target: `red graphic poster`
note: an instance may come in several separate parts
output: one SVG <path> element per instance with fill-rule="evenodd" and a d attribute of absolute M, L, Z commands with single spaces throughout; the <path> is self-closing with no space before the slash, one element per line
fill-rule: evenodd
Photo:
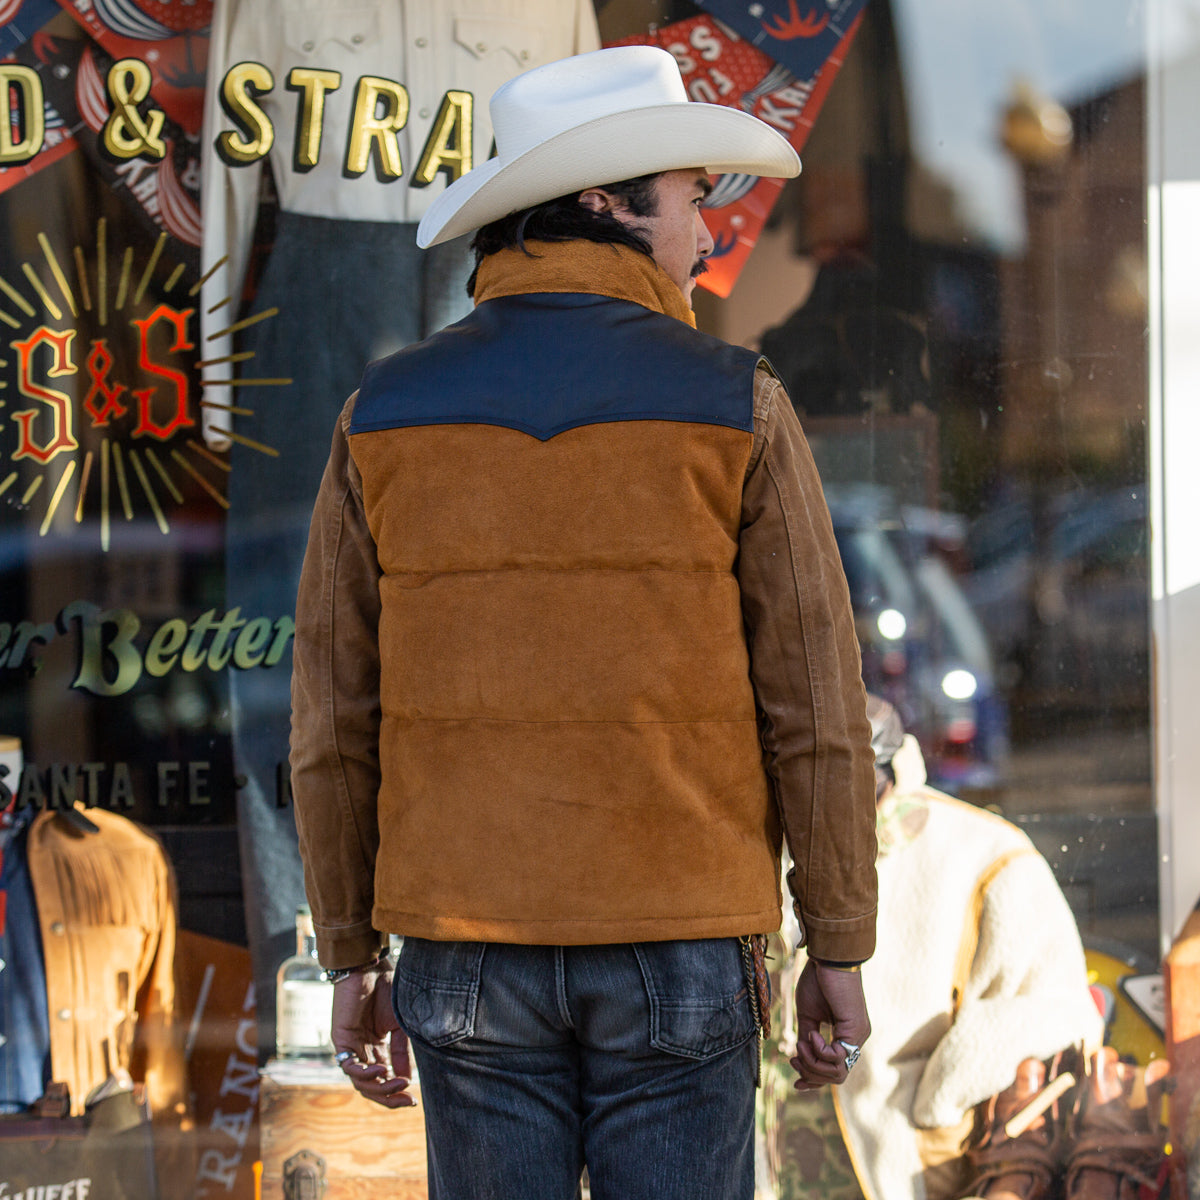
<path fill-rule="evenodd" d="M 30 38 L 60 10 L 55 0 L 0 0 L 0 59 L 6 58 L 16 47 Z"/>
<path fill-rule="evenodd" d="M 61 19 L 47 23 L 18 45 L 10 59 L 10 133 L 6 153 L 0 153 L 0 194 L 20 184 L 81 146 L 94 170 L 152 234 L 164 231 L 178 244 L 191 272 L 197 273 L 201 226 L 199 207 L 200 142 L 211 1 L 199 0 L 176 11 L 151 0 L 114 4 L 107 0 L 58 0 L 49 9 Z M 130 73 L 117 64 L 135 64 L 145 75 L 140 95 L 127 94 Z M 111 125 L 127 146 L 119 158 L 104 150 L 105 136 Z M 17 39 L 20 31 L 8 25 L 1 31 Z M 42 120 L 34 125 L 30 113 L 43 109 Z M 43 19 L 47 0 L 38 0 Z M 37 136 L 38 146 L 24 143 Z"/>
<path fill-rule="evenodd" d="M 803 80 L 714 18 L 700 16 L 657 29 L 651 34 L 624 39 L 613 44 L 650 44 L 666 49 L 675 57 L 691 100 L 723 104 L 749 112 L 779 130 L 798 151 L 802 148 L 856 32 L 860 18 L 855 19 L 825 60 Z M 706 205 L 705 219 L 717 245 L 699 284 L 720 296 L 728 297 L 782 188 L 783 180 L 728 174 L 720 177 Z"/>
<path fill-rule="evenodd" d="M 202 120 L 209 31 L 214 0 L 197 0 L 193 3 L 180 3 L 176 0 L 58 0 L 113 60 L 136 58 L 146 63 L 153 78 L 149 93 L 172 121 L 188 134 L 198 134 Z"/>
<path fill-rule="evenodd" d="M 865 6 L 866 0 L 697 0 L 698 5 L 738 35 L 801 78 L 808 78 L 816 74 L 851 30 Z"/>

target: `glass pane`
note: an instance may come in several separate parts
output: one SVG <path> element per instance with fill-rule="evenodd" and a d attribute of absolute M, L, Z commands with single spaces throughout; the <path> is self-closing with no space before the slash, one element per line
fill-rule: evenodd
<path fill-rule="evenodd" d="M 701 324 L 736 342 L 761 348 L 787 383 L 820 467 L 851 586 L 868 686 L 894 702 L 921 743 L 932 784 L 995 809 L 1026 829 L 1051 863 L 1087 938 L 1120 940 L 1126 951 L 1157 960 L 1157 830 L 1151 791 L 1149 596 L 1146 414 L 1148 393 L 1144 11 L 1124 3 L 995 6 L 872 2 L 802 152 L 803 173 L 786 186 L 728 302 L 698 300 Z M 683 19 L 697 10 L 675 5 L 662 21 Z"/>

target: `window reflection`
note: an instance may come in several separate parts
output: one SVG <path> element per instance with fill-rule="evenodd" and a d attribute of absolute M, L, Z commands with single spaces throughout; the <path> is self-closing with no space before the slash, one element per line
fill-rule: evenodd
<path fill-rule="evenodd" d="M 1026 827 L 1055 870 L 1085 936 L 1112 937 L 1157 958 L 1157 852 L 1151 788 L 1146 431 L 1145 71 L 1142 15 L 1119 4 L 1053 11 L 1025 3 L 1000 9 L 895 0 L 872 6 L 802 155 L 805 171 L 785 192 L 726 312 L 700 305 L 702 323 L 767 354 L 790 389 L 825 482 L 854 601 L 867 685 L 894 702 L 921 743 L 933 781 Z"/>

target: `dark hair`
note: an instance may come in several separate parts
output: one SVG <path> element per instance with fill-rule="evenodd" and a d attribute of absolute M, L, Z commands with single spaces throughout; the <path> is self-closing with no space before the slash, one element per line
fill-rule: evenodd
<path fill-rule="evenodd" d="M 484 258 L 503 249 L 517 249 L 534 258 L 524 243 L 528 240 L 555 242 L 584 240 L 605 244 L 625 245 L 653 258 L 652 244 L 637 228 L 624 223 L 609 213 L 595 213 L 578 203 L 581 192 L 577 191 L 508 215 L 479 229 L 470 244 L 475 256 L 475 266 L 467 283 L 467 293 L 473 297 L 479 268 Z M 635 217 L 653 216 L 656 211 L 655 186 L 661 171 L 601 186 L 606 191 L 622 200 Z"/>
<path fill-rule="evenodd" d="M 875 768 L 876 792 L 876 801 L 879 802 L 890 787 L 895 785 L 896 779 L 894 768 L 890 762 L 884 765 L 876 764 Z"/>

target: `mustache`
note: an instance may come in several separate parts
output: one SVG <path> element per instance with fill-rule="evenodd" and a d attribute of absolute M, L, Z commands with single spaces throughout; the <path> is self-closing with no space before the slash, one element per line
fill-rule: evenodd
<path fill-rule="evenodd" d="M 699 259 L 692 268 L 689 276 L 694 279 L 698 278 L 709 270 L 706 259 Z"/>

